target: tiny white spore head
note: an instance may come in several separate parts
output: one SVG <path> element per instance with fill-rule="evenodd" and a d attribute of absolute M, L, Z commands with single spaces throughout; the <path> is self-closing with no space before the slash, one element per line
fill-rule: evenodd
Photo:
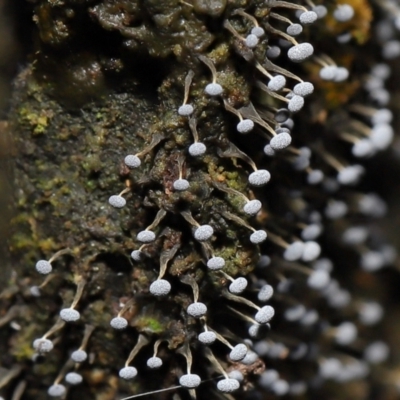
<path fill-rule="evenodd" d="M 124 329 L 128 326 L 128 322 L 125 318 L 121 317 L 114 317 L 110 322 L 111 327 L 115 329 L 120 330 Z"/>
<path fill-rule="evenodd" d="M 255 318 L 255 320 L 260 324 L 265 324 L 269 322 L 273 317 L 275 313 L 275 312 L 274 308 L 268 305 L 263 307 L 256 313 Z"/>
<path fill-rule="evenodd" d="M 321 252 L 321 248 L 319 244 L 317 242 L 313 241 L 308 241 L 304 243 L 304 247 L 302 256 L 302 260 L 306 262 L 308 262 L 313 261 L 318 258 Z"/>
<path fill-rule="evenodd" d="M 294 261 L 299 259 L 302 257 L 304 249 L 304 243 L 300 241 L 296 241 L 292 243 L 285 249 L 283 256 L 287 261 Z"/>
<path fill-rule="evenodd" d="M 297 36 L 302 33 L 303 29 L 302 25 L 295 23 L 289 25 L 286 30 L 286 33 L 294 37 Z"/>
<path fill-rule="evenodd" d="M 137 370 L 136 368 L 132 366 L 128 366 L 121 369 L 120 368 L 119 375 L 122 379 L 128 380 L 132 379 L 137 376 Z"/>
<path fill-rule="evenodd" d="M 49 274 L 52 270 L 52 266 L 50 262 L 46 260 L 39 260 L 36 264 L 35 269 L 41 274 L 45 275 Z"/>
<path fill-rule="evenodd" d="M 185 105 L 181 105 L 178 109 L 178 114 L 181 116 L 185 116 L 183 117 L 189 116 L 193 113 L 194 109 L 192 105 L 190 104 L 183 104 Z"/>
<path fill-rule="evenodd" d="M 222 269 L 225 265 L 225 260 L 221 257 L 216 256 L 211 258 L 207 261 L 207 267 L 211 270 L 218 270 Z"/>
<path fill-rule="evenodd" d="M 303 108 L 304 104 L 304 99 L 303 97 L 298 95 L 294 95 L 289 101 L 288 106 L 289 111 L 290 111 L 293 113 L 295 113 L 299 111 Z"/>
<path fill-rule="evenodd" d="M 259 39 L 258 36 L 252 33 L 245 38 L 245 43 L 247 47 L 251 49 L 255 48 L 258 44 L 259 43 Z"/>
<path fill-rule="evenodd" d="M 300 62 L 304 61 L 314 54 L 314 50 L 313 46 L 309 43 L 305 42 L 294 46 L 289 49 L 288 52 L 288 56 L 291 61 L 296 62 Z"/>
<path fill-rule="evenodd" d="M 67 322 L 74 322 L 80 319 L 80 313 L 76 310 L 72 308 L 65 308 L 60 311 L 60 315 L 59 313 L 61 319 Z"/>
<path fill-rule="evenodd" d="M 290 134 L 286 132 L 283 132 L 276 135 L 271 139 L 270 144 L 271 148 L 276 151 L 282 150 L 288 147 L 291 143 L 292 139 Z"/>
<path fill-rule="evenodd" d="M 230 359 L 234 361 L 239 361 L 243 359 L 246 355 L 248 350 L 247 346 L 244 344 L 239 344 L 235 346 L 234 346 L 229 355 Z"/>
<path fill-rule="evenodd" d="M 253 130 L 254 128 L 254 122 L 250 119 L 242 119 L 237 125 L 237 131 L 242 134 L 246 134 Z"/>
<path fill-rule="evenodd" d="M 206 344 L 210 344 L 214 343 L 216 339 L 216 335 L 214 332 L 210 331 L 206 331 L 199 334 L 198 339 L 201 343 Z"/>
<path fill-rule="evenodd" d="M 354 17 L 355 12 L 353 8 L 350 4 L 338 4 L 336 8 L 333 13 L 333 17 L 339 22 L 346 22 L 350 20 Z"/>
<path fill-rule="evenodd" d="M 144 256 L 144 253 L 142 251 L 138 250 L 133 250 L 131 253 L 131 257 L 133 260 L 138 262 L 143 260 Z"/>
<path fill-rule="evenodd" d="M 154 356 L 152 357 L 150 357 L 147 361 L 147 366 L 152 369 L 157 369 L 161 367 L 163 363 L 161 359 L 161 358 Z"/>
<path fill-rule="evenodd" d="M 160 296 L 164 296 L 170 293 L 171 289 L 171 284 L 166 280 L 162 279 L 158 279 L 151 284 L 149 289 L 151 294 L 158 297 Z"/>
<path fill-rule="evenodd" d="M 260 169 L 250 174 L 248 179 L 250 184 L 254 186 L 262 186 L 268 183 L 271 177 L 269 171 L 262 169 Z"/>
<path fill-rule="evenodd" d="M 49 396 L 54 397 L 58 397 L 62 396 L 66 393 L 66 389 L 64 385 L 60 384 L 54 384 L 49 387 L 47 392 Z"/>
<path fill-rule="evenodd" d="M 80 373 L 72 372 L 70 372 L 65 375 L 65 381 L 70 384 L 75 385 L 80 384 L 83 380 L 82 375 L 78 374 Z"/>
<path fill-rule="evenodd" d="M 226 378 L 219 381 L 218 380 L 217 386 L 218 390 L 224 393 L 231 393 L 235 391 L 240 388 L 240 383 L 238 380 L 230 378 Z"/>
<path fill-rule="evenodd" d="M 259 301 L 264 302 L 268 301 L 273 295 L 274 293 L 273 287 L 271 285 L 265 284 L 267 285 L 262 286 L 257 296 Z"/>
<path fill-rule="evenodd" d="M 189 182 L 185 179 L 177 179 L 177 180 L 173 182 L 173 186 L 176 191 L 186 191 L 189 187 L 190 186 Z"/>
<path fill-rule="evenodd" d="M 212 236 L 214 232 L 213 228 L 209 225 L 205 224 L 207 225 L 202 225 L 196 228 L 194 235 L 195 239 L 201 242 L 209 240 Z"/>
<path fill-rule="evenodd" d="M 301 13 L 299 19 L 301 23 L 305 25 L 314 23 L 318 18 L 318 16 L 316 12 L 314 11 L 308 11 Z"/>
<path fill-rule="evenodd" d="M 79 363 L 80 363 L 84 362 L 87 358 L 87 352 L 83 350 L 79 349 L 74 351 L 71 353 L 71 358 L 74 362 Z"/>
<path fill-rule="evenodd" d="M 39 339 L 35 339 L 33 343 L 33 348 L 39 353 L 47 353 L 51 351 L 54 347 L 53 343 L 49 339 L 41 338 L 37 338 Z"/>
<path fill-rule="evenodd" d="M 206 151 L 206 147 L 203 143 L 199 142 L 197 142 L 190 145 L 188 150 L 190 155 L 194 157 L 198 157 L 204 155 Z"/>
<path fill-rule="evenodd" d="M 179 382 L 181 386 L 191 389 L 195 388 L 199 386 L 201 382 L 201 377 L 196 374 L 185 374 L 180 377 Z"/>
<path fill-rule="evenodd" d="M 207 308 L 205 304 L 200 302 L 197 302 L 190 304 L 187 309 L 187 313 L 191 316 L 195 318 L 199 318 L 203 316 L 207 313 Z"/>
<path fill-rule="evenodd" d="M 259 38 L 261 38 L 265 33 L 264 29 L 262 27 L 256 26 L 252 28 L 251 33 L 252 34 L 258 37 Z"/>
<path fill-rule="evenodd" d="M 124 159 L 124 161 L 125 165 L 132 169 L 140 167 L 141 163 L 141 161 L 138 156 L 134 155 L 127 155 Z"/>
<path fill-rule="evenodd" d="M 256 215 L 261 209 L 262 205 L 260 201 L 256 199 L 255 200 L 251 200 L 246 203 L 243 208 L 243 210 L 246 214 L 251 215 Z"/>
<path fill-rule="evenodd" d="M 293 92 L 297 95 L 304 97 L 305 97 L 312 94 L 314 91 L 314 86 L 312 83 L 308 82 L 303 82 L 296 84 L 293 89 Z"/>
<path fill-rule="evenodd" d="M 109 197 L 109 203 L 112 207 L 117 208 L 122 208 L 126 205 L 126 201 L 122 196 L 118 195 L 113 195 Z"/>
<path fill-rule="evenodd" d="M 282 75 L 277 75 L 270 79 L 270 80 L 267 85 L 270 90 L 274 92 L 279 91 L 285 87 L 286 83 L 286 78 Z"/>
<path fill-rule="evenodd" d="M 250 235 L 250 241 L 254 244 L 259 244 L 265 241 L 267 237 L 267 233 L 263 230 L 257 230 Z"/>
<path fill-rule="evenodd" d="M 143 243 L 149 243 L 153 242 L 156 238 L 156 236 L 154 232 L 149 230 L 143 230 L 137 234 L 137 240 Z"/>
<path fill-rule="evenodd" d="M 218 96 L 222 94 L 223 93 L 223 89 L 221 85 L 217 83 L 211 83 L 206 86 L 205 91 L 209 96 Z"/>
<path fill-rule="evenodd" d="M 241 277 L 239 277 L 232 282 L 229 287 L 229 291 L 234 294 L 239 294 L 243 292 L 246 288 L 248 284 L 248 282 L 245 278 Z"/>

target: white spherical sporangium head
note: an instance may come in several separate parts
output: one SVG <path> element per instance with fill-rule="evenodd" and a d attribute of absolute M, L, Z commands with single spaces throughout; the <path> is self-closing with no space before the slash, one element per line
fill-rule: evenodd
<path fill-rule="evenodd" d="M 319 237 L 323 230 L 322 225 L 315 223 L 316 224 L 311 224 L 307 226 L 302 230 L 301 234 L 301 238 L 306 241 L 314 240 L 315 239 Z"/>
<path fill-rule="evenodd" d="M 315 5 L 312 10 L 317 14 L 318 18 L 319 19 L 320 19 L 324 18 L 327 14 L 328 10 L 327 10 L 326 6 L 322 5 Z"/>
<path fill-rule="evenodd" d="M 192 105 L 188 104 L 183 104 L 185 105 L 181 105 L 178 109 L 178 114 L 181 116 L 189 116 L 193 113 L 194 109 Z"/>
<path fill-rule="evenodd" d="M 282 75 L 277 75 L 270 79 L 270 80 L 267 85 L 270 90 L 274 92 L 279 91 L 285 87 L 286 83 L 286 78 Z"/>
<path fill-rule="evenodd" d="M 239 294 L 243 292 L 246 288 L 248 284 L 248 282 L 245 278 L 241 277 L 239 277 L 232 282 L 229 287 L 229 291 L 234 294 Z"/>
<path fill-rule="evenodd" d="M 336 326 L 335 335 L 335 339 L 338 344 L 343 345 L 348 345 L 352 343 L 357 337 L 358 332 L 356 326 L 351 322 L 342 322 L 337 328 Z"/>
<path fill-rule="evenodd" d="M 41 274 L 45 275 L 49 274 L 52 270 L 52 266 L 51 263 L 46 260 L 39 260 L 36 264 L 35 269 Z"/>
<path fill-rule="evenodd" d="M 304 247 L 302 256 L 302 260 L 306 262 L 308 262 L 313 261 L 318 258 L 321 252 L 321 248 L 319 244 L 317 242 L 313 241 L 308 241 L 304 243 Z"/>
<path fill-rule="evenodd" d="M 276 153 L 273 149 L 270 144 L 267 144 L 264 148 L 263 150 L 265 154 L 266 155 L 270 157 L 274 156 Z"/>
<path fill-rule="evenodd" d="M 211 83 L 206 86 L 205 91 L 209 96 L 218 96 L 222 94 L 223 90 L 222 86 L 220 84 L 216 83 Z"/>
<path fill-rule="evenodd" d="M 304 61 L 314 54 L 314 50 L 313 46 L 309 43 L 305 42 L 294 46 L 289 49 L 288 52 L 288 56 L 291 61 L 296 62 L 300 62 Z"/>
<path fill-rule="evenodd" d="M 216 338 L 217 338 L 215 333 L 211 331 L 207 331 L 199 334 L 198 339 L 201 343 L 206 344 L 211 344 L 215 342 Z"/>
<path fill-rule="evenodd" d="M 244 119 L 238 123 L 237 126 L 237 131 L 242 134 L 246 134 L 253 130 L 254 126 L 254 122 L 250 119 Z"/>
<path fill-rule="evenodd" d="M 274 308 L 268 305 L 263 307 L 256 313 L 255 318 L 255 320 L 260 324 L 265 324 L 269 322 L 273 317 L 275 313 L 275 312 Z"/>
<path fill-rule="evenodd" d="M 144 253 L 142 251 L 138 250 L 133 250 L 131 253 L 131 257 L 133 260 L 138 262 L 143 260 L 144 256 Z"/>
<path fill-rule="evenodd" d="M 267 284 L 263 286 L 262 286 L 257 296 L 259 301 L 264 302 L 268 301 L 273 295 L 274 294 L 274 290 L 272 286 Z"/>
<path fill-rule="evenodd" d="M 320 78 L 326 81 L 333 81 L 335 78 L 337 71 L 337 66 L 331 65 L 326 66 L 322 67 L 319 73 Z"/>
<path fill-rule="evenodd" d="M 153 242 L 156 238 L 156 236 L 154 232 L 149 230 L 143 230 L 137 234 L 137 240 L 143 243 L 149 243 Z"/>
<path fill-rule="evenodd" d="M 267 53 L 266 54 L 269 59 L 273 59 L 277 58 L 281 54 L 281 50 L 279 46 L 272 46 L 267 49 Z"/>
<path fill-rule="evenodd" d="M 161 358 L 154 356 L 152 357 L 150 357 L 147 361 L 147 366 L 152 369 L 157 369 L 161 367 L 163 363 L 161 359 Z"/>
<path fill-rule="evenodd" d="M 64 385 L 60 384 L 54 384 L 49 387 L 47 392 L 49 396 L 54 397 L 59 397 L 63 396 L 66 392 L 66 389 Z"/>
<path fill-rule="evenodd" d="M 76 310 L 72 308 L 65 308 L 60 311 L 60 315 L 59 313 L 61 319 L 67 322 L 74 322 L 80 319 L 80 313 Z"/>
<path fill-rule="evenodd" d="M 231 370 L 228 374 L 229 378 L 234 379 L 235 379 L 240 382 L 242 382 L 244 379 L 244 377 L 242 373 L 238 370 Z"/>
<path fill-rule="evenodd" d="M 302 13 L 301 12 L 299 19 L 300 21 L 303 25 L 310 24 L 314 23 L 318 18 L 318 16 L 316 12 L 312 11 L 307 11 Z"/>
<path fill-rule="evenodd" d="M 211 270 L 218 270 L 222 269 L 225 265 L 225 260 L 221 257 L 216 256 L 209 259 L 207 263 L 207 267 Z"/>
<path fill-rule="evenodd" d="M 269 171 L 261 169 L 261 170 L 254 171 L 254 172 L 250 174 L 248 179 L 250 184 L 254 186 L 262 186 L 268 183 L 271 177 Z"/>
<path fill-rule="evenodd" d="M 199 142 L 197 142 L 190 145 L 188 150 L 190 155 L 194 157 L 198 157 L 203 155 L 206 151 L 206 147 L 203 143 Z"/>
<path fill-rule="evenodd" d="M 377 324 L 382 318 L 384 314 L 384 310 L 382 306 L 378 303 L 373 301 L 368 301 L 360 305 L 359 312 L 359 319 L 362 324 L 367 326 L 371 326 Z"/>
<path fill-rule="evenodd" d="M 297 36 L 302 33 L 303 29 L 302 25 L 295 23 L 289 25 L 286 30 L 286 33 L 294 37 Z"/>
<path fill-rule="evenodd" d="M 155 296 L 164 296 L 170 293 L 171 289 L 171 284 L 166 280 L 162 279 L 158 279 L 151 284 L 149 289 L 151 294 Z"/>
<path fill-rule="evenodd" d="M 302 257 L 304 249 L 304 243 L 300 241 L 296 241 L 292 243 L 284 250 L 283 257 L 288 261 L 294 261 L 299 259 Z"/>
<path fill-rule="evenodd" d="M 293 92 L 297 95 L 304 97 L 305 97 L 312 94 L 314 91 L 314 86 L 312 83 L 308 82 L 303 82 L 296 84 L 293 89 Z"/>
<path fill-rule="evenodd" d="M 349 72 L 347 68 L 343 67 L 337 67 L 336 69 L 336 73 L 334 78 L 334 82 L 342 82 L 348 79 L 349 75 Z"/>
<path fill-rule="evenodd" d="M 289 111 L 290 111 L 293 113 L 295 113 L 299 111 L 303 108 L 304 104 L 304 99 L 303 97 L 298 95 L 294 95 L 289 101 L 288 106 Z"/>
<path fill-rule="evenodd" d="M 124 162 L 129 168 L 133 168 L 131 169 L 137 168 L 141 165 L 141 161 L 138 156 L 134 155 L 129 155 L 125 157 Z"/>
<path fill-rule="evenodd" d="M 282 150 L 288 147 L 291 143 L 292 139 L 290 135 L 290 134 L 283 132 L 276 135 L 271 139 L 270 144 L 271 148 L 276 151 Z"/>
<path fill-rule="evenodd" d="M 336 8 L 333 13 L 333 17 L 339 22 L 346 22 L 350 20 L 354 17 L 355 12 L 353 8 L 350 4 L 338 4 Z"/>
<path fill-rule="evenodd" d="M 252 28 L 251 33 L 252 34 L 258 37 L 259 38 L 261 38 L 265 33 L 264 29 L 262 27 L 256 26 Z"/>
<path fill-rule="evenodd" d="M 212 236 L 214 232 L 213 228 L 209 225 L 205 224 L 207 225 L 202 225 L 196 228 L 194 235 L 195 239 L 201 242 L 209 240 Z"/>
<path fill-rule="evenodd" d="M 250 241 L 254 244 L 259 244 L 265 241 L 267 237 L 267 233 L 263 230 L 257 230 L 250 235 Z"/>
<path fill-rule="evenodd" d="M 177 180 L 173 182 L 173 186 L 176 191 L 184 191 L 188 189 L 190 185 L 188 181 L 185 179 L 177 179 Z"/>
<path fill-rule="evenodd" d="M 47 353 L 51 351 L 54 347 L 53 343 L 48 339 L 42 338 L 38 338 L 40 339 L 35 339 L 33 343 L 33 348 L 39 353 Z"/>
<path fill-rule="evenodd" d="M 65 375 L 65 381 L 70 384 L 75 385 L 80 384 L 83 380 L 83 376 L 78 373 L 74 372 L 70 372 Z"/>
<path fill-rule="evenodd" d="M 122 196 L 118 195 L 113 195 L 109 197 L 109 203 L 112 207 L 117 208 L 122 208 L 126 205 L 126 201 Z"/>
<path fill-rule="evenodd" d="M 71 358 L 74 362 L 79 363 L 83 362 L 87 359 L 87 355 L 88 356 L 86 351 L 80 349 L 73 351 L 71 354 Z"/>
<path fill-rule="evenodd" d="M 191 316 L 195 318 L 199 318 L 203 316 L 207 313 L 207 308 L 205 304 L 200 302 L 197 302 L 190 304 L 187 309 L 187 313 Z"/>
<path fill-rule="evenodd" d="M 256 215 L 261 209 L 262 205 L 260 201 L 255 199 L 255 200 L 248 201 L 244 206 L 243 209 L 244 212 L 249 215 Z"/>
<path fill-rule="evenodd" d="M 252 33 L 245 38 L 245 43 L 247 47 L 251 49 L 255 48 L 258 44 L 259 43 L 259 39 L 258 36 Z"/>
<path fill-rule="evenodd" d="M 185 374 L 180 377 L 179 382 L 180 385 L 187 388 L 195 388 L 199 386 L 201 382 L 201 377 L 195 374 Z"/>
<path fill-rule="evenodd" d="M 385 342 L 379 341 L 375 341 L 370 344 L 365 348 L 364 353 L 364 359 L 368 362 L 372 364 L 379 364 L 385 362 L 389 356 L 390 352 L 390 348 L 389 347 Z"/>
<path fill-rule="evenodd" d="M 248 350 L 247 346 L 244 344 L 239 344 L 235 346 L 234 346 L 229 355 L 230 359 L 234 361 L 239 361 L 243 359 L 246 355 Z"/>
<path fill-rule="evenodd" d="M 224 393 L 231 393 L 239 389 L 240 385 L 239 381 L 235 379 L 229 378 L 230 379 L 226 378 L 228 379 L 223 379 L 219 381 L 218 380 L 217 386 L 218 390 Z"/>
<path fill-rule="evenodd" d="M 114 317 L 110 322 L 111 327 L 115 329 L 120 330 L 124 329 L 128 326 L 128 322 L 125 318 L 121 317 Z"/>
<path fill-rule="evenodd" d="M 308 277 L 307 281 L 307 285 L 311 288 L 315 290 L 321 290 L 325 288 L 326 288 L 330 281 L 330 276 L 328 272 L 324 270 L 320 269 L 312 272 L 310 276 Z"/>
<path fill-rule="evenodd" d="M 134 378 L 137 374 L 137 370 L 135 367 L 129 366 L 121 369 L 120 368 L 119 375 L 122 379 L 129 380 Z"/>
<path fill-rule="evenodd" d="M 372 156 L 375 152 L 375 148 L 374 144 L 372 140 L 368 138 L 364 138 L 366 139 L 361 139 L 356 142 L 352 147 L 352 153 L 355 157 L 360 158 Z"/>

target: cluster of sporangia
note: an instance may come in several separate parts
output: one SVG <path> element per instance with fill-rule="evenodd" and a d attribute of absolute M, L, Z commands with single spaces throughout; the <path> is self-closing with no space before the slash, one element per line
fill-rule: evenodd
<path fill-rule="evenodd" d="M 186 244 L 163 243 L 162 233 L 171 210 L 160 207 L 152 223 L 136 235 L 138 247 L 130 253 L 138 267 L 151 256 L 158 253 L 159 271 L 148 289 L 155 299 L 168 302 L 179 285 L 191 288 L 191 302 L 179 304 L 181 311 L 176 314 L 189 333 L 176 350 L 169 350 L 168 335 L 140 332 L 124 365 L 120 365 L 119 378 L 132 381 L 139 374 L 150 374 L 164 364 L 163 355 L 171 351 L 182 355 L 186 361 L 186 371 L 176 379 L 193 397 L 203 381 L 215 378 L 218 392 L 228 393 L 254 390 L 279 395 L 299 395 L 326 380 L 342 382 L 365 377 L 373 364 L 384 362 L 388 356 L 388 346 L 382 341 L 369 341 L 359 335 L 360 327 L 374 325 L 382 318 L 383 310 L 378 302 L 354 297 L 331 276 L 334 272 L 333 262 L 324 256 L 324 250 L 318 240 L 326 227 L 340 226 L 342 241 L 358 253 L 362 270 L 373 272 L 392 262 L 395 256 L 392 247 L 369 240 L 368 220 L 385 214 L 385 203 L 376 194 L 362 194 L 352 190 L 364 173 L 363 166 L 339 160 L 318 141 L 299 148 L 292 144 L 292 132 L 301 139 L 301 133 L 296 131 L 293 116 L 300 111 L 314 91 L 314 85 L 277 64 L 287 54 L 286 66 L 291 64 L 300 72 L 304 61 L 319 67 L 319 82 L 343 83 L 349 79 L 349 70 L 301 39 L 302 33 L 323 22 L 327 15 L 338 23 L 349 23 L 356 15 L 351 4 L 314 5 L 310 0 L 304 4 L 272 0 L 265 2 L 270 11 L 262 21 L 238 8 L 223 24 L 253 72 L 255 90 L 259 91 L 263 106 L 248 104 L 238 110 L 228 103 L 219 79 L 218 68 L 211 56 L 201 55 L 197 57 L 210 73 L 210 80 L 203 90 L 209 101 L 237 117 L 236 132 L 230 132 L 227 138 L 243 135 L 252 140 L 253 135 L 264 138 L 264 158 L 257 156 L 265 165 L 290 165 L 303 183 L 286 199 L 290 220 L 281 215 L 282 226 L 278 226 L 279 216 L 269 225 L 268 207 L 275 199 L 257 200 L 254 193 L 264 193 L 260 189 L 275 179 L 266 168 L 258 168 L 253 159 L 224 137 L 224 148 L 207 141 L 207 133 L 200 128 L 201 111 L 191 99 L 191 91 L 197 74 L 189 69 L 184 82 L 182 101 L 175 109 L 192 136 L 192 143 L 176 153 L 177 176 L 168 190 L 176 195 L 177 207 L 172 210 L 192 232 L 192 237 L 180 238 Z M 385 106 L 390 98 L 383 84 L 390 74 L 390 67 L 383 62 L 374 65 L 362 88 L 371 98 L 363 104 L 347 104 L 347 119 L 335 138 L 351 144 L 351 159 L 367 158 L 389 147 L 393 136 L 391 112 Z M 223 170 L 210 171 L 209 180 L 204 182 L 203 203 L 212 195 L 221 207 L 215 210 L 217 217 L 190 207 L 191 175 L 213 161 L 224 158 L 241 167 L 239 176 L 249 170 L 246 182 L 239 182 L 245 192 L 233 188 L 223 176 Z M 78 369 L 87 361 L 93 327 L 87 325 L 81 346 L 70 353 L 70 359 L 48 389 L 49 396 L 66 396 L 69 385 L 78 385 L 84 380 Z M 61 310 L 54 326 L 33 342 L 34 350 L 43 355 L 52 351 L 57 333 L 67 325 L 81 320 L 79 304 L 85 289 L 84 279 L 78 280 L 75 298 L 70 306 Z M 134 154 L 127 154 L 124 160 L 133 177 L 155 154 L 164 138 L 155 135 L 144 148 Z M 199 250 L 189 272 L 173 273 L 169 265 L 182 256 L 181 249 L 188 243 Z M 129 311 L 132 305 L 129 299 L 110 322 L 110 329 L 121 330 L 130 329 Z M 237 262 L 234 251 L 224 258 L 223 243 L 228 243 L 232 236 L 251 254 Z M 118 209 L 129 206 L 129 194 L 133 188 L 129 185 L 108 199 L 109 205 Z M 281 368 L 283 360 L 303 360 L 317 366 L 312 373 Z M 135 360 L 143 347 L 153 345 L 153 356 L 147 359 L 148 372 L 137 370 Z M 397 52 L 396 41 L 382 29 L 383 57 L 390 58 Z M 44 275 L 52 273 L 52 262 L 69 251 L 62 250 L 47 260 L 37 261 L 37 273 Z M 321 193 L 322 202 L 318 210 L 310 204 L 308 190 Z M 255 55 L 257 47 L 268 38 L 274 38 L 261 59 Z M 329 321 L 329 313 L 318 313 L 318 302 L 333 310 L 334 322 Z M 229 18 L 240 19 L 248 31 L 239 33 Z M 338 46 L 353 39 L 347 33 L 335 38 Z M 305 291 L 312 294 L 315 303 L 302 304 Z M 281 331 L 274 328 L 275 308 L 279 312 Z M 309 346 L 307 342 L 318 343 L 321 339 L 325 350 L 319 353 L 317 345 Z M 218 312 L 224 315 L 227 326 L 218 323 Z M 205 368 L 196 357 L 204 357 L 208 364 Z M 33 287 L 32 294 L 40 295 L 38 288 Z M 357 353 L 348 349 L 357 344 Z M 290 330 L 298 333 L 290 338 Z"/>

